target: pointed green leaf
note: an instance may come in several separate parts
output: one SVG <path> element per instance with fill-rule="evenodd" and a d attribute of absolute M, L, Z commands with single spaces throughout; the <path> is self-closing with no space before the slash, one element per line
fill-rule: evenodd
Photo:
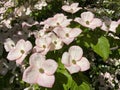
<path fill-rule="evenodd" d="M 84 82 L 83 81 L 80 85 L 76 85 L 78 84 L 73 81 L 72 86 L 70 89 L 71 90 L 91 90 L 91 88 L 88 83 Z"/>
<path fill-rule="evenodd" d="M 97 44 L 95 45 L 91 44 L 91 46 L 94 51 L 95 52 L 102 57 L 104 61 L 109 57 L 110 51 L 110 46 L 109 42 L 107 38 L 102 36 L 102 37 L 99 38 Z"/>

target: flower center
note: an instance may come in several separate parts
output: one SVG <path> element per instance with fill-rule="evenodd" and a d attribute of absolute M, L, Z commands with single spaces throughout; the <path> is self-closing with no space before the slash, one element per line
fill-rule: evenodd
<path fill-rule="evenodd" d="M 19 51 L 23 54 L 26 52 L 23 50 Z"/>
<path fill-rule="evenodd" d="M 46 45 L 43 45 L 44 50 L 46 47 Z"/>
<path fill-rule="evenodd" d="M 76 61 L 74 60 L 71 61 L 73 62 L 71 63 L 76 64 Z"/>
<path fill-rule="evenodd" d="M 52 31 L 54 27 L 50 26 L 47 28 L 46 27 L 46 32 Z"/>
<path fill-rule="evenodd" d="M 54 44 L 57 44 L 57 41 L 54 41 Z"/>
<path fill-rule="evenodd" d="M 89 21 L 86 21 L 86 24 L 89 25 L 90 24 Z"/>
<path fill-rule="evenodd" d="M 72 7 L 71 10 L 72 11 L 74 11 Z"/>
<path fill-rule="evenodd" d="M 111 26 L 107 25 L 106 24 L 107 28 L 111 28 L 109 27 Z"/>
<path fill-rule="evenodd" d="M 66 37 L 69 37 L 69 35 L 70 34 L 66 33 Z"/>
<path fill-rule="evenodd" d="M 44 72 L 45 71 L 41 68 L 40 67 L 39 72 L 43 74 Z"/>
<path fill-rule="evenodd" d="M 57 21 L 57 25 L 59 26 L 60 25 Z"/>
<path fill-rule="evenodd" d="M 15 45 L 11 44 L 12 47 L 15 47 L 13 46 Z"/>

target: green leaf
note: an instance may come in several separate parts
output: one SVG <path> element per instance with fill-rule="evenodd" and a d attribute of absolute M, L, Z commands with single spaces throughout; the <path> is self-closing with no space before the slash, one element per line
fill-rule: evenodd
<path fill-rule="evenodd" d="M 91 88 L 88 83 L 84 82 L 83 81 L 80 85 L 76 85 L 78 84 L 74 82 L 72 84 L 72 88 L 71 86 L 70 90 L 91 90 Z"/>
<path fill-rule="evenodd" d="M 59 63 L 59 67 L 58 68 L 57 73 L 61 73 L 62 74 L 67 78 L 66 83 L 61 83 L 63 84 L 63 86 L 64 90 L 69 90 L 70 86 L 71 87 L 73 79 L 72 78 L 72 77 L 65 68 L 63 64 L 62 65 L 61 61 L 57 62 Z M 61 77 L 62 82 L 63 81 L 65 82 L 65 78 L 63 78 L 63 80 L 62 79 Z M 58 90 L 58 89 L 57 88 L 57 90 Z"/>
<path fill-rule="evenodd" d="M 88 77 L 81 72 L 77 73 L 76 73 L 72 75 L 73 80 L 72 83 L 72 88 L 71 86 L 70 90 L 92 90 L 92 88 Z"/>
<path fill-rule="evenodd" d="M 98 40 L 97 44 L 95 45 L 91 44 L 91 46 L 94 51 L 95 52 L 102 57 L 104 61 L 107 60 L 108 56 L 109 58 L 110 50 L 110 45 L 108 39 L 105 37 L 101 36 Z"/>

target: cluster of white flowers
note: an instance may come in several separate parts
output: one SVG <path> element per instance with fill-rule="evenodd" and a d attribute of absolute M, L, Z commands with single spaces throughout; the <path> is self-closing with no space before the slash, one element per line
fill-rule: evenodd
<path fill-rule="evenodd" d="M 19 7 L 16 7 L 15 3 L 11 0 L 7 1 L 1 1 L 0 4 L 3 7 L 0 7 L 0 30 L 0 43 L 4 43 L 4 48 L 8 54 L 6 58 L 10 61 L 15 61 L 18 67 L 19 66 L 24 66 L 24 62 L 26 57 L 30 54 L 29 61 L 29 67 L 23 69 L 23 76 L 22 80 L 28 83 L 33 84 L 37 84 L 44 87 L 51 88 L 53 87 L 55 81 L 55 77 L 54 73 L 55 73 L 58 67 L 58 63 L 55 60 L 51 59 L 46 59 L 46 55 L 51 51 L 63 49 L 64 45 L 69 45 L 81 34 L 83 30 L 80 28 L 71 28 L 70 26 L 71 22 L 74 22 L 84 27 L 84 28 L 88 28 L 93 31 L 97 28 L 99 28 L 104 31 L 107 32 L 116 33 L 116 29 L 119 25 L 120 24 L 120 20 L 116 21 L 110 21 L 109 23 L 105 21 L 102 21 L 102 19 L 96 18 L 94 14 L 92 12 L 88 11 L 82 12 L 79 17 L 71 18 L 70 19 L 62 13 L 58 13 L 51 17 L 43 21 L 37 22 L 39 21 L 34 21 L 30 15 L 34 10 L 42 10 L 43 7 L 47 6 L 47 1 L 43 0 L 38 1 L 35 5 L 27 7 L 23 5 Z M 61 61 L 64 66 L 69 72 L 71 74 L 76 73 L 80 71 L 85 71 L 89 69 L 90 68 L 90 64 L 89 60 L 85 57 L 83 56 L 83 52 L 82 48 L 78 45 L 74 45 L 69 48 L 68 52 L 64 52 L 62 56 L 61 57 Z M 79 3 L 73 3 L 69 5 L 63 5 L 60 9 L 71 14 L 72 15 L 76 13 L 82 9 L 83 8 L 79 7 Z M 102 76 L 114 87 L 113 79 L 114 77 L 107 72 L 105 73 L 101 73 L 101 77 Z M 9 67 L 8 68 L 5 62 L 1 62 L 0 73 L 4 75 L 6 74 Z M 33 35 L 35 40 L 35 41 L 31 42 L 27 39 Z M 39 27 L 36 30 L 32 31 L 29 29 L 33 26 Z M 115 66 L 119 65 L 120 61 L 115 61 Z M 9 10 L 10 15 L 6 15 L 6 14 Z M 118 80 L 116 78 L 115 83 L 118 83 Z M 2 65 L 6 66 L 6 68 L 2 68 Z M 12 23 L 15 21 L 17 23 Z M 7 18 L 3 17 L 7 16 Z"/>

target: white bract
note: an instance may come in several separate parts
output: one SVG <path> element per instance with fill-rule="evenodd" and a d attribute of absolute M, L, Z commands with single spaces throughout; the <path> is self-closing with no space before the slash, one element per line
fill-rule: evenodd
<path fill-rule="evenodd" d="M 78 28 L 69 28 L 65 27 L 65 28 L 58 27 L 53 30 L 57 35 L 65 44 L 69 45 L 75 38 L 76 37 L 82 32 L 82 30 Z"/>
<path fill-rule="evenodd" d="M 58 65 L 54 60 L 50 59 L 45 60 L 45 56 L 44 56 L 39 53 L 33 53 L 35 54 L 31 55 L 29 63 L 30 63 L 30 66 L 24 71 L 23 76 L 23 81 L 24 81 L 31 84 L 39 84 L 41 86 L 51 88 L 53 85 L 55 81 L 55 77 L 54 74 L 58 66 Z"/>
<path fill-rule="evenodd" d="M 63 43 L 61 39 L 57 37 L 53 32 L 50 36 L 52 40 L 50 48 L 50 50 L 57 50 L 62 48 L 64 44 Z"/>
<path fill-rule="evenodd" d="M 17 60 L 16 61 L 17 64 L 22 64 L 22 62 L 25 58 L 32 48 L 32 44 L 28 41 L 26 41 L 22 39 L 18 41 L 14 49 L 10 50 L 10 51 L 7 56 L 7 59 L 11 61 Z"/>
<path fill-rule="evenodd" d="M 7 38 L 5 42 L 4 43 L 4 47 L 7 52 L 8 52 L 15 48 L 15 43 L 11 38 Z"/>
<path fill-rule="evenodd" d="M 77 46 L 72 46 L 70 47 L 68 52 L 64 52 L 62 56 L 62 62 L 67 70 L 71 73 L 71 74 L 76 73 L 80 71 L 85 71 L 89 69 L 90 68 L 90 64 L 88 60 L 86 59 L 88 58 L 83 57 L 83 51 L 81 47 Z"/>
<path fill-rule="evenodd" d="M 83 8 L 79 7 L 78 8 L 79 3 L 73 3 L 70 5 L 66 5 L 62 6 L 62 9 L 67 12 L 74 14 L 75 13 L 81 9 Z"/>
<path fill-rule="evenodd" d="M 97 27 L 100 27 L 102 25 L 102 21 L 100 19 L 96 18 L 94 18 L 94 14 L 93 13 L 88 11 L 89 12 L 85 12 L 81 13 L 81 18 L 78 17 L 74 19 L 76 20 L 73 20 L 84 26 L 89 28 L 94 29 Z"/>
<path fill-rule="evenodd" d="M 111 25 L 107 25 L 104 21 L 101 28 L 101 29 L 107 32 L 110 31 L 115 33 L 116 31 L 117 26 L 118 28 L 119 23 L 115 21 L 111 21 L 110 24 Z"/>
<path fill-rule="evenodd" d="M 51 38 L 47 36 L 46 37 L 36 38 L 35 42 L 36 46 L 34 48 L 35 52 L 38 52 L 44 55 L 46 55 L 49 50 L 50 50 Z"/>

